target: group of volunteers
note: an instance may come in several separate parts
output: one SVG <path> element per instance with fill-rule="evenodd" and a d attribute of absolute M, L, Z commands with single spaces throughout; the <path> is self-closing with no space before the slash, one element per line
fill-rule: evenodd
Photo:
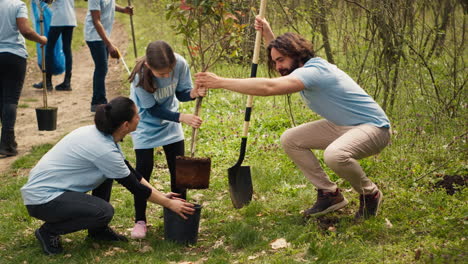
<path fill-rule="evenodd" d="M 197 115 L 179 113 L 179 103 L 205 96 L 208 89 L 221 88 L 239 93 L 260 96 L 282 95 L 299 92 L 307 107 L 323 118 L 286 130 L 280 140 L 286 153 L 317 190 L 317 198 L 312 207 L 304 211 L 303 217 L 316 217 L 339 209 L 349 204 L 337 185 L 326 175 L 312 149 L 324 150 L 324 162 L 340 177 L 348 181 L 359 196 L 360 204 L 355 216 L 357 220 L 377 215 L 383 196 L 377 185 L 368 178 L 358 160 L 381 152 L 390 142 L 390 122 L 383 110 L 352 78 L 334 65 L 315 55 L 312 44 L 298 34 L 288 33 L 276 37 L 267 21 L 257 16 L 254 29 L 261 31 L 267 47 L 268 69 L 277 71 L 282 77 L 237 79 L 220 77 L 210 72 L 196 73 L 194 86 L 188 64 L 182 56 L 174 52 L 170 45 L 161 40 L 152 42 L 147 46 L 146 55 L 138 60 L 130 78 L 130 98 L 118 97 L 106 102 L 104 81 L 107 70 L 107 56 L 118 57 L 118 51 L 109 38 L 115 10 L 133 15 L 133 7 L 116 7 L 114 0 L 89 0 L 89 9 L 86 21 L 86 39 L 95 63 L 92 109 L 95 113 L 94 124 L 76 129 L 67 135 L 45 154 L 30 173 L 28 182 L 20 189 L 29 215 L 44 221 L 43 225 L 34 232 L 45 254 L 57 254 L 63 251 L 60 239 L 61 235 L 87 229 L 89 239 L 127 242 L 127 237 L 117 233 L 108 226 L 115 212 L 109 202 L 114 178 L 134 195 L 135 218 L 131 238 L 144 239 L 147 232 L 146 201 L 169 208 L 184 218 L 194 212 L 193 204 L 185 202 L 185 190 L 175 187 L 175 156 L 184 155 L 184 138 L 181 122 L 197 129 L 203 122 Z M 24 78 L 26 53 L 22 36 L 45 45 L 48 39 L 38 35 L 28 25 L 25 4 L 18 0 L 0 0 L 0 5 L 7 7 L 0 10 L 0 73 L 2 137 L 0 147 L 0 155 L 10 146 L 5 144 L 9 130 L 13 132 L 16 107 Z M 154 149 L 161 146 L 164 150 L 171 179 L 171 192 L 163 194 L 149 184 L 154 164 Z M 132 137 L 136 158 L 135 170 L 127 160 L 118 143 L 130 132 Z M 70 53 L 63 87 L 70 90 L 71 63 Z M 54 34 L 71 34 L 70 26 L 59 25 Z M 73 0 L 57 0 L 51 4 L 73 7 Z M 64 37 L 64 47 L 68 42 L 68 37 Z"/>

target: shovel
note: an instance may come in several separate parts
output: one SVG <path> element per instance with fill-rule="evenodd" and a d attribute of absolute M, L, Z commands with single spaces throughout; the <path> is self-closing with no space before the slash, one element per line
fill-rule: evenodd
<path fill-rule="evenodd" d="M 245 114 L 243 132 L 241 142 L 240 155 L 236 164 L 232 167 L 228 169 L 228 175 L 230 196 L 234 206 L 237 209 L 241 208 L 252 200 L 253 189 L 250 168 L 249 166 L 241 166 L 245 156 L 246 150 L 248 132 L 250 120 L 250 116 L 252 111 L 253 99 L 253 95 L 248 95 Z M 250 77 L 256 77 L 257 71 L 262 32 L 257 31 L 256 34 L 255 44 Z M 267 0 L 262 0 L 260 6 L 260 10 L 259 14 L 262 19 L 265 13 L 266 5 Z"/>
<path fill-rule="evenodd" d="M 191 157 L 181 156 L 176 156 L 176 187 L 183 189 L 207 189 L 209 186 L 209 182 L 211 163 L 211 158 L 195 158 L 194 156 L 196 143 L 196 139 L 198 132 L 198 128 L 192 128 L 191 149 Z M 195 115 L 199 116 L 199 114 L 203 97 L 197 97 L 196 105 L 195 110 Z"/>
<path fill-rule="evenodd" d="M 137 50 L 135 36 L 133 20 L 133 15 L 130 15 L 130 21 L 132 36 L 134 51 L 135 58 L 138 58 L 137 54 Z M 128 6 L 132 6 L 131 1 L 132 0 L 128 0 Z"/>

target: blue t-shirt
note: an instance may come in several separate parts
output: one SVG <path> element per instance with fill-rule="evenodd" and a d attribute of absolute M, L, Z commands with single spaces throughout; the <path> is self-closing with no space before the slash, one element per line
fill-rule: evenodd
<path fill-rule="evenodd" d="M 76 17 L 74 7 L 74 1 L 76 0 L 55 0 L 52 4 L 51 8 L 52 12 L 52 20 L 50 25 L 53 26 L 77 26 Z"/>
<path fill-rule="evenodd" d="M 158 78 L 154 77 L 153 80 L 158 88 L 154 93 L 147 92 L 143 87 L 137 86 L 139 79 L 138 73 L 131 85 L 130 92 L 130 97 L 136 104 L 140 118 L 136 131 L 132 132 L 132 136 L 134 149 L 145 149 L 163 146 L 180 141 L 184 139 L 183 131 L 180 123 L 172 121 L 161 119 L 151 114 L 148 109 L 157 104 L 172 112 L 178 112 L 179 106 L 179 101 L 176 97 L 176 92 L 189 92 L 192 88 L 192 81 L 189 67 L 185 59 L 178 54 L 175 54 L 176 58 L 176 65 L 168 78 Z"/>
<path fill-rule="evenodd" d="M 106 32 L 107 36 L 110 36 L 112 28 L 114 22 L 115 8 L 115 0 L 88 0 L 88 11 L 85 20 L 85 31 L 84 29 L 85 37 L 85 41 L 102 41 L 102 39 L 97 32 L 95 28 L 92 20 L 91 11 L 100 11 L 100 20 Z"/>
<path fill-rule="evenodd" d="M 388 118 L 383 110 L 352 78 L 332 64 L 321 58 L 315 57 L 306 62 L 304 66 L 293 71 L 290 75 L 299 79 L 304 85 L 304 90 L 300 92 L 302 97 L 309 108 L 329 121 L 339 126 L 354 126 L 364 124 L 369 124 L 378 127 L 390 127 L 390 123 Z"/>
<path fill-rule="evenodd" d="M 127 177 L 130 172 L 124 161 L 124 157 L 119 145 L 116 143 L 111 135 L 106 135 L 99 131 L 94 124 L 76 129 L 70 133 L 61 140 L 48 152 L 44 155 L 35 167 L 31 170 L 28 181 L 21 189 L 22 196 L 25 205 L 35 205 L 47 203 L 67 191 L 81 192 L 83 193 L 95 189 L 108 178 L 115 179 Z"/>
<path fill-rule="evenodd" d="M 28 56 L 25 45 L 25 41 L 24 37 L 20 33 L 17 25 L 16 18 L 28 18 L 27 11 L 28 13 L 25 3 L 19 0 L 0 0 L 0 52 L 6 52 L 14 54 L 27 59 Z"/>

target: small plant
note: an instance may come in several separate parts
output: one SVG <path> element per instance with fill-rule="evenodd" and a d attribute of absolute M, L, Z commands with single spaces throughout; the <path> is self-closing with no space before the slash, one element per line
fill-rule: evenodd
<path fill-rule="evenodd" d="M 184 37 L 183 42 L 187 49 L 191 60 L 191 65 L 196 69 L 203 71 L 207 70 L 225 56 L 233 57 L 237 56 L 242 40 L 242 33 L 247 24 L 241 24 L 230 9 L 230 5 L 226 1 L 214 0 L 180 0 L 182 1 L 166 5 L 166 18 L 175 20 L 176 22 L 172 27 L 176 33 Z"/>

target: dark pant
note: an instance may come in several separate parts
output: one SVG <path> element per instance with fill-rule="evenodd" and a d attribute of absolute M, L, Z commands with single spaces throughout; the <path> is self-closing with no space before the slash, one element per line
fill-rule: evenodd
<path fill-rule="evenodd" d="M 70 75 L 72 71 L 72 56 L 71 47 L 73 31 L 74 27 L 72 26 L 51 26 L 49 30 L 47 38 L 48 38 L 48 42 L 46 46 L 46 67 L 47 73 L 52 74 L 51 70 L 52 68 L 54 57 L 54 51 L 56 43 L 59 37 L 62 36 L 63 51 L 65 56 L 65 63 L 66 75 Z"/>
<path fill-rule="evenodd" d="M 107 180 L 93 191 L 93 195 L 77 192 L 66 192 L 49 202 L 41 205 L 26 205 L 27 209 L 30 215 L 41 220 L 45 221 L 41 228 L 50 233 L 56 235 L 66 234 L 85 229 L 94 230 L 98 230 L 107 227 L 114 214 L 114 208 L 110 205 L 109 201 L 112 185 L 112 180 Z"/>
<path fill-rule="evenodd" d="M 163 146 L 170 174 L 171 180 L 171 191 L 176 193 L 180 193 L 182 198 L 185 199 L 186 197 L 186 189 L 177 189 L 175 185 L 175 173 L 176 171 L 175 166 L 176 160 L 176 156 L 184 156 L 184 140 L 167 145 Z M 154 149 L 153 148 L 149 149 L 135 149 L 136 157 L 136 171 L 140 173 L 145 180 L 149 182 L 152 172 L 154 164 Z M 146 221 L 146 209 L 147 201 L 143 199 L 139 199 L 134 195 L 135 217 L 135 221 Z"/>
<path fill-rule="evenodd" d="M 92 98 L 91 105 L 103 104 L 107 104 L 105 84 L 105 80 L 108 70 L 108 50 L 106 46 L 103 41 L 86 41 L 87 44 L 90 50 L 95 66 L 93 78 L 93 94 Z"/>
<path fill-rule="evenodd" d="M 17 106 L 21 93 L 25 77 L 26 69 L 26 59 L 11 53 L 4 52 L 0 54 L 0 108 L 1 112 L 0 117 L 2 125 L 2 132 L 7 131 L 13 132 L 16 120 Z"/>

